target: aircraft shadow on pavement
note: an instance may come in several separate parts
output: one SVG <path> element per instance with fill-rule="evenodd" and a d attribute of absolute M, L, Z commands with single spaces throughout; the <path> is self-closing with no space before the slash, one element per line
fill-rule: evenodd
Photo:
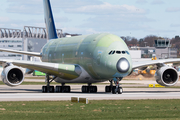
<path fill-rule="evenodd" d="M 5 88 L 0 88 L 0 93 L 42 93 L 42 90 L 40 89 L 27 89 L 21 88 L 23 89 L 17 88 L 9 88 L 11 89 Z M 135 91 L 123 91 L 123 94 L 130 93 L 165 93 L 169 92 L 167 93 L 171 92 L 180 92 L 179 90 L 177 91 L 176 90 L 170 91 L 167 90 L 165 91 L 156 90 L 158 91 L 152 91 L 148 90 L 148 91 L 137 90 Z M 99 91 L 96 93 L 83 93 L 80 91 L 82 90 L 78 88 L 74 88 L 70 90 L 73 90 L 69 93 L 87 94 L 112 94 L 111 92 L 105 93 L 107 92 Z"/>

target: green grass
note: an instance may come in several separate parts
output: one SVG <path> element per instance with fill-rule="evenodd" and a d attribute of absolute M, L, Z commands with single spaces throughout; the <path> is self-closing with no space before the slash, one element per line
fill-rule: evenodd
<path fill-rule="evenodd" d="M 31 102 L 0 102 L 0 119 L 5 120 L 25 120 L 23 119 L 30 120 L 64 120 L 71 119 L 75 120 L 80 119 L 86 120 L 103 119 L 101 120 L 108 119 L 106 120 L 115 119 L 138 119 L 136 120 L 143 119 L 157 119 L 157 120 L 161 119 L 165 120 L 166 119 L 180 119 L 180 100 L 107 100 L 101 101 L 90 101 L 90 104 L 74 103 L 69 102 L 71 101 L 43 101 L 35 102 L 37 101 Z"/>

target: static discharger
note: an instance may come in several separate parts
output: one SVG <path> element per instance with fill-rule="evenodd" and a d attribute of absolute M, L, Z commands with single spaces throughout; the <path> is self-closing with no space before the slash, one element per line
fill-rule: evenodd
<path fill-rule="evenodd" d="M 83 103 L 88 104 L 89 102 L 90 101 L 86 98 L 73 97 L 71 97 L 71 102 L 79 103 Z"/>

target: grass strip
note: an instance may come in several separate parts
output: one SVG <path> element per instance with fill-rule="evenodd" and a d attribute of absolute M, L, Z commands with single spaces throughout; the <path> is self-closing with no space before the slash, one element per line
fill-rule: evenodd
<path fill-rule="evenodd" d="M 69 102 L 71 101 L 44 101 L 22 102 L 0 102 L 0 116 L 2 120 L 25 120 L 23 119 L 30 120 L 38 120 L 42 119 L 49 120 L 60 120 L 58 119 L 65 120 L 72 120 L 70 119 L 76 120 L 87 119 L 85 120 L 100 119 L 139 119 L 154 119 L 158 120 L 163 119 L 163 120 L 168 119 L 180 119 L 180 100 L 102 100 L 98 101 L 90 101 L 90 104 L 74 103 Z"/>

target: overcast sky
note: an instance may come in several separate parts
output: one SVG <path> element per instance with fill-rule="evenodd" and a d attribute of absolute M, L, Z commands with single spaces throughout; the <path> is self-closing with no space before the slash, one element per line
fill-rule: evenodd
<path fill-rule="evenodd" d="M 158 36 L 172 38 L 177 35 L 180 35 L 180 0 L 51 0 L 52 7 L 55 21 L 56 24 L 56 28 L 63 29 L 63 32 L 83 34 L 102 33 L 100 32 L 111 33 L 120 36 L 130 36 L 135 37 L 139 39 L 144 37 L 148 35 L 156 35 Z M 23 29 L 23 26 L 28 26 L 45 27 L 44 21 L 43 6 L 43 0 L 1 0 L 0 3 L 1 4 L 0 11 L 0 28 L 12 28 Z"/>

